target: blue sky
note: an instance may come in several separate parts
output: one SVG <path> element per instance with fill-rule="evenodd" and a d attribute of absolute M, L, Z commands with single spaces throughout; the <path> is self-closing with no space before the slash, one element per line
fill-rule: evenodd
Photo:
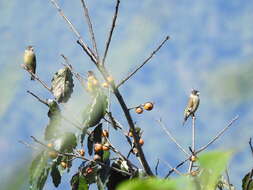
<path fill-rule="evenodd" d="M 130 0 L 121 2 L 119 16 L 106 65 L 118 82 L 144 60 L 166 35 L 170 35 L 171 39 L 148 64 L 120 89 L 129 106 L 133 106 L 149 101 L 155 102 L 155 110 L 139 116 L 132 114 L 137 124 L 143 128 L 145 144 L 144 149 L 153 168 L 158 157 L 174 165 L 184 157 L 169 140 L 155 120 L 161 118 L 181 143 L 187 148 L 191 141 L 189 122 L 185 128 L 181 127 L 183 110 L 192 87 L 200 90 L 201 104 L 197 113 L 197 146 L 199 147 L 207 142 L 237 114 L 241 117 L 230 130 L 210 148 L 231 149 L 236 151 L 230 169 L 232 181 L 239 187 L 241 178 L 251 167 L 252 160 L 248 145 L 249 137 L 253 137 L 252 126 L 253 105 L 252 101 L 253 93 L 252 87 L 253 75 L 253 2 L 249 0 L 242 1 L 236 0 L 209 0 L 205 1 L 197 0 L 190 1 L 184 0 L 153 0 L 139 1 Z M 28 136 L 33 135 L 42 138 L 45 127 L 48 121 L 46 107 L 36 101 L 25 92 L 29 89 L 45 99 L 53 97 L 36 82 L 31 82 L 28 75 L 21 69 L 22 55 L 25 47 L 30 44 L 35 45 L 37 60 L 37 73 L 49 85 L 53 74 L 61 67 L 62 60 L 60 54 L 64 53 L 69 58 L 75 69 L 84 74 L 89 70 L 95 70 L 95 68 L 76 43 L 76 39 L 50 2 L 40 0 L 27 2 L 2 0 L 0 4 L 0 40 L 2 44 L 0 48 L 0 151 L 2 162 L 6 163 L 0 174 L 1 181 L 7 177 L 19 164 L 20 157 L 25 160 L 26 155 L 30 155 L 32 151 L 17 142 L 19 140 L 32 141 Z M 114 1 L 102 0 L 88 1 L 88 2 L 98 44 L 99 51 L 102 55 L 110 25 L 114 7 Z M 59 2 L 66 14 L 76 26 L 87 43 L 91 45 L 80 2 L 61 0 Z M 75 80 L 75 91 L 64 112 L 80 120 L 80 113 L 88 102 L 87 94 L 81 89 L 79 84 Z M 112 96 L 112 108 L 120 121 L 126 126 L 126 122 L 121 111 Z M 125 151 L 125 143 L 115 134 L 111 139 Z M 166 172 L 164 165 L 161 169 L 161 175 Z"/>

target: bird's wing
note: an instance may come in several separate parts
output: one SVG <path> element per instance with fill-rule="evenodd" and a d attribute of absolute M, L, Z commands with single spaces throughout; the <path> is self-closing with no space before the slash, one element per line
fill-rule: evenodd
<path fill-rule="evenodd" d="M 34 65 L 33 70 L 34 75 L 36 71 L 36 56 L 34 54 L 33 59 L 33 60 Z"/>
<path fill-rule="evenodd" d="M 187 108 L 188 111 L 191 111 L 194 105 L 194 102 L 192 97 L 190 97 L 188 101 Z"/>

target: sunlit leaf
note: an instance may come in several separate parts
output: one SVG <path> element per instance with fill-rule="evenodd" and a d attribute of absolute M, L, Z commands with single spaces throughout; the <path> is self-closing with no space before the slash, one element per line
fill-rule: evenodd
<path fill-rule="evenodd" d="M 96 125 L 97 125 L 104 116 L 105 115 L 108 103 L 108 99 L 106 95 L 99 91 L 93 99 L 93 102 L 89 105 L 86 108 L 83 113 L 83 125 L 85 129 L 90 128 L 88 127 L 92 127 Z"/>
<path fill-rule="evenodd" d="M 68 132 L 66 132 L 58 138 L 54 143 L 55 143 L 55 149 L 61 152 L 65 152 L 69 153 L 73 152 L 73 150 L 77 145 L 77 139 L 74 133 Z"/>
<path fill-rule="evenodd" d="M 73 76 L 69 68 L 67 67 L 66 67 L 59 70 L 55 73 L 51 82 L 52 82 L 52 89 L 51 87 L 54 96 L 59 103 L 63 102 L 64 103 L 68 101 L 73 91 L 74 84 L 73 83 Z"/>
<path fill-rule="evenodd" d="M 59 130 L 61 122 L 61 112 L 59 107 L 56 101 L 52 100 L 49 100 L 48 102 L 49 108 L 48 115 L 49 119 L 49 123 L 46 128 L 45 131 L 45 140 L 51 140 L 57 138 L 59 134 Z"/>
<path fill-rule="evenodd" d="M 216 186 L 219 180 L 219 178 L 226 168 L 227 166 L 227 164 L 232 154 L 231 152 L 222 152 L 214 151 L 216 152 L 211 152 L 203 154 L 204 155 L 199 156 L 199 161 L 201 168 L 203 171 L 200 177 L 200 181 L 205 190 L 213 190 Z"/>
<path fill-rule="evenodd" d="M 116 189 L 119 190 L 143 190 L 141 189 L 148 190 L 176 190 L 177 185 L 175 181 L 173 180 L 169 180 L 153 178 L 148 178 L 150 179 L 137 179 L 129 180 L 125 182 L 124 182 Z M 185 189 L 187 189 L 186 186 Z"/>
<path fill-rule="evenodd" d="M 38 154 L 32 162 L 30 169 L 30 189 L 33 190 L 42 190 L 44 186 L 47 179 L 50 168 L 50 167 L 48 164 L 48 157 L 45 151 L 42 151 L 42 152 Z"/>

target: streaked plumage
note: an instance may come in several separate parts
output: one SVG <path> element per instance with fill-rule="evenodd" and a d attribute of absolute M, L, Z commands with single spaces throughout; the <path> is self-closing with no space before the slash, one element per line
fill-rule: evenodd
<path fill-rule="evenodd" d="M 190 116 L 194 116 L 195 113 L 198 108 L 200 101 L 199 95 L 199 91 L 194 89 L 191 92 L 188 102 L 186 109 L 184 111 L 184 117 L 183 126 L 187 120 Z"/>
<path fill-rule="evenodd" d="M 27 70 L 34 74 L 36 73 L 36 55 L 35 55 L 33 46 L 29 46 L 25 49 L 24 56 L 24 63 Z M 34 80 L 34 78 L 35 77 L 31 76 L 31 80 Z"/>

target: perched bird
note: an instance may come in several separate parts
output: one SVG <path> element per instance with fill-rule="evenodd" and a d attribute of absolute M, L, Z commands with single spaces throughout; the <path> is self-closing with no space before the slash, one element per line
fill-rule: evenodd
<path fill-rule="evenodd" d="M 24 56 L 24 64 L 27 70 L 32 73 L 35 74 L 36 70 L 36 58 L 33 46 L 29 46 L 25 49 Z M 31 80 L 34 80 L 34 76 L 31 76 Z"/>
<path fill-rule="evenodd" d="M 88 71 L 87 86 L 87 91 L 93 94 L 98 90 L 99 86 L 99 82 L 95 75 L 93 71 Z"/>
<path fill-rule="evenodd" d="M 184 117 L 183 126 L 187 120 L 190 116 L 194 116 L 195 113 L 198 108 L 200 101 L 199 94 L 200 94 L 198 90 L 193 89 L 191 92 L 188 102 L 186 109 L 184 111 Z"/>

